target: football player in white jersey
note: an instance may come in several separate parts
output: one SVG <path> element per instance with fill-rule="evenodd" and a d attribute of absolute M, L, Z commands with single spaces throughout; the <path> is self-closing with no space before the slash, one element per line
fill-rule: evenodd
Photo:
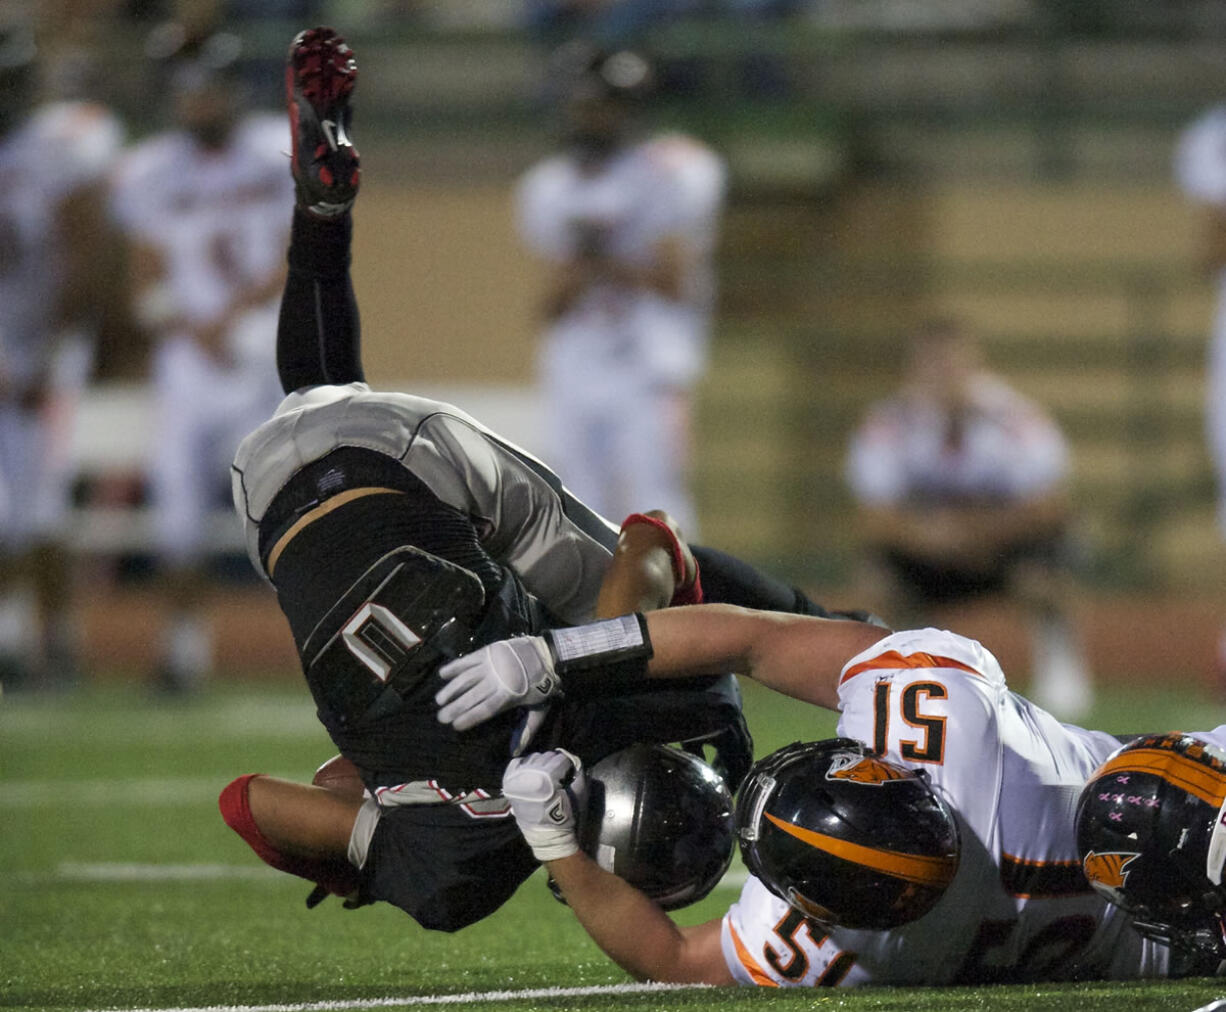
<path fill-rule="evenodd" d="M 538 364 L 548 415 L 550 455 L 577 494 L 606 515 L 621 516 L 645 502 L 661 506 L 693 533 L 695 520 L 686 478 L 691 391 L 704 369 L 714 290 L 713 254 L 727 176 L 721 158 L 695 139 L 674 133 L 641 137 L 635 134 L 635 106 L 647 87 L 650 70 L 642 56 L 626 51 L 609 54 L 574 43 L 554 58 L 562 80 L 568 146 L 530 169 L 519 183 L 515 200 L 516 221 L 523 239 L 548 267 L 548 286 L 541 303 L 546 326 Z"/>
<path fill-rule="evenodd" d="M 444 666 L 439 718 L 463 729 L 528 696 L 536 700 L 583 689 L 592 679 L 632 687 L 641 679 L 733 669 L 793 698 L 840 711 L 839 741 L 786 747 L 756 764 L 740 793 L 736 824 L 751 875 L 733 907 L 721 919 L 679 928 L 652 903 L 579 850 L 573 821 L 575 763 L 562 751 L 540 752 L 511 762 L 502 785 L 522 830 L 585 928 L 609 955 L 635 976 L 659 980 L 770 986 L 838 986 L 1140 977 L 1212 970 L 1194 954 L 1174 958 L 1168 947 L 1132 932 L 1130 916 L 1095 892 L 1083 871 L 1073 815 L 1081 788 L 1120 743 L 1110 735 L 1068 726 L 1009 690 L 996 659 L 977 642 L 936 629 L 890 633 L 870 626 L 711 605 L 638 615 L 496 644 Z"/>
<path fill-rule="evenodd" d="M 18 684 L 48 685 L 70 680 L 74 672 L 74 635 L 70 610 L 69 560 L 62 543 L 72 476 L 68 457 L 73 405 L 89 373 L 97 314 L 107 282 L 108 240 L 103 213 L 105 182 L 122 145 L 123 131 L 115 115 L 97 103 L 67 100 L 35 105 L 36 54 L 33 36 L 21 27 L 0 29 L 0 179 L 0 349 L 0 594 L 14 596 L 5 603 L 0 649 L 6 669 L 0 675 L 8 687 Z M 20 587 L 32 589 L 36 614 L 21 606 Z"/>
<path fill-rule="evenodd" d="M 1204 266 L 1217 285 L 1218 299 L 1208 346 L 1205 400 L 1207 442 L 1216 477 L 1218 523 L 1222 536 L 1226 539 L 1226 104 L 1210 109 L 1186 128 L 1177 145 L 1174 162 L 1175 180 L 1188 199 L 1202 209 L 1204 218 L 1202 258 Z M 1219 675 L 1226 681 L 1226 631 L 1224 627 L 1219 643 L 1218 656 Z"/>
<path fill-rule="evenodd" d="M 241 88 L 230 55 L 205 43 L 199 51 L 179 56 L 170 76 L 177 127 L 143 142 L 128 153 L 120 169 L 114 193 L 114 210 L 131 243 L 132 298 L 137 316 L 157 338 L 153 364 L 156 422 L 149 470 L 157 547 L 165 572 L 170 615 L 161 647 L 156 683 L 168 691 L 190 691 L 211 665 L 211 636 L 201 610 L 206 587 L 201 567 L 209 548 L 206 517 L 224 485 L 230 460 L 242 435 L 268 416 L 280 397 L 274 366 L 274 342 L 293 190 L 286 170 L 284 120 L 278 115 L 241 112 Z"/>
<path fill-rule="evenodd" d="M 1009 595 L 1025 606 L 1032 626 L 1032 696 L 1043 705 L 1068 720 L 1082 716 L 1092 700 L 1092 686 L 1072 611 L 1075 594 L 1068 448 L 1060 429 L 1045 411 L 984 368 L 975 338 L 958 319 L 931 319 L 912 334 L 905 382 L 898 392 L 873 405 L 850 441 L 846 468 L 866 551 L 861 592 L 898 624 L 927 624 L 935 606 L 986 596 Z"/>

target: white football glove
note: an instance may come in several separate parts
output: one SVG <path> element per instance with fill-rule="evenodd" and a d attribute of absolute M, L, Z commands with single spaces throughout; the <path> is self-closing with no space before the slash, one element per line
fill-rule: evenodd
<path fill-rule="evenodd" d="M 536 858 L 542 862 L 560 859 L 578 852 L 577 825 L 578 815 L 586 798 L 586 781 L 580 760 L 565 750 L 558 749 L 512 759 L 504 772 L 502 788 L 521 832 Z"/>
<path fill-rule="evenodd" d="M 542 637 L 518 637 L 494 643 L 443 665 L 439 673 L 447 683 L 436 693 L 435 700 L 439 706 L 438 719 L 463 732 L 513 707 L 538 705 L 558 693 L 560 686 L 548 646 Z"/>

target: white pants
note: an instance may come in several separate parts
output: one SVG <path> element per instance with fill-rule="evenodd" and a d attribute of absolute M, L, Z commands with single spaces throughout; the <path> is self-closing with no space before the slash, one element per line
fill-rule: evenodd
<path fill-rule="evenodd" d="M 1223 284 L 1214 325 L 1214 331 L 1208 350 L 1206 381 L 1206 431 L 1208 447 L 1212 459 L 1218 486 L 1218 519 L 1222 535 L 1226 538 L 1226 284 Z"/>
<path fill-rule="evenodd" d="M 696 536 L 696 515 L 687 487 L 690 392 L 671 388 L 618 384 L 615 396 L 582 397 L 574 387 L 546 380 L 547 439 L 551 448 L 547 459 L 569 490 L 598 513 L 618 522 L 628 514 L 657 508 L 669 511 L 687 537 Z"/>
<path fill-rule="evenodd" d="M 282 397 L 274 365 L 268 361 L 241 362 L 231 368 L 216 362 L 188 337 L 173 337 L 160 343 L 154 359 L 155 412 L 149 476 L 153 498 L 155 539 L 163 559 L 175 565 L 193 565 L 208 549 L 206 520 L 229 484 L 230 465 L 241 438 L 270 416 Z"/>
<path fill-rule="evenodd" d="M 31 411 L 10 403 L 0 403 L 0 544 L 5 552 L 17 554 L 40 542 L 57 539 L 62 533 L 67 513 L 73 475 L 69 453 L 72 415 L 76 401 L 76 391 L 55 391 L 43 410 Z"/>

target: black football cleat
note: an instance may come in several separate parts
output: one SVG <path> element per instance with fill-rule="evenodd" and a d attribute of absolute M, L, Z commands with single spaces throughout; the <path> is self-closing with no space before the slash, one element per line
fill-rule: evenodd
<path fill-rule="evenodd" d="M 357 193 L 360 179 L 359 156 L 349 136 L 351 112 L 349 101 L 357 76 L 356 61 L 352 50 L 332 28 L 319 27 L 300 32 L 291 43 L 287 60 L 286 91 L 292 138 L 291 171 L 296 184 L 298 205 L 319 217 L 331 218 L 350 210 Z"/>

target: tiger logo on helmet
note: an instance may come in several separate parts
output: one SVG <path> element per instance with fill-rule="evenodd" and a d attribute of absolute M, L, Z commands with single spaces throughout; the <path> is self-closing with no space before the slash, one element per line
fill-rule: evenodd
<path fill-rule="evenodd" d="M 915 773 L 884 761 L 874 754 L 864 755 L 857 753 L 843 753 L 834 756 L 825 775 L 828 780 L 843 780 L 871 786 L 880 786 L 886 783 L 899 781 L 913 777 Z"/>
<path fill-rule="evenodd" d="M 1118 851 L 1101 853 L 1091 850 L 1083 857 L 1082 868 L 1086 878 L 1097 891 L 1119 896 L 1126 883 L 1129 874 L 1128 865 L 1140 857 L 1140 853 Z"/>

